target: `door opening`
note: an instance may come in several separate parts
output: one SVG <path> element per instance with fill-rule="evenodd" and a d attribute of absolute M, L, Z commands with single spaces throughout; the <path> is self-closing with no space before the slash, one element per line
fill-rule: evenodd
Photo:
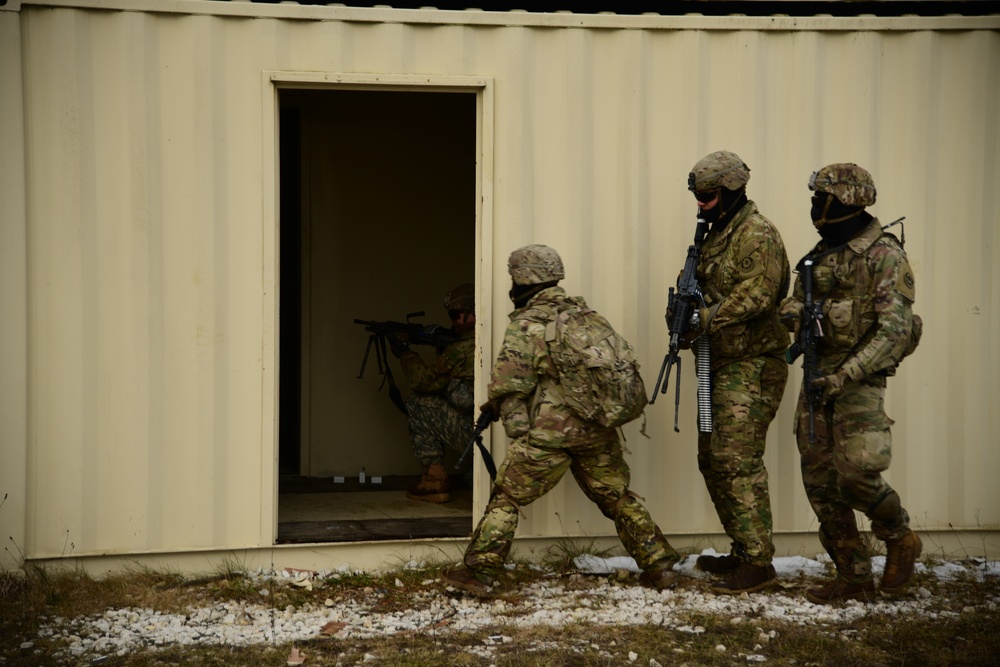
<path fill-rule="evenodd" d="M 442 297 L 457 284 L 475 282 L 477 163 L 477 96 L 475 91 L 424 91 L 413 89 L 297 89 L 279 90 L 280 157 L 279 430 L 278 543 L 361 541 L 467 535 L 472 528 L 471 491 L 453 467 L 459 453 L 451 453 L 444 463 L 453 476 L 451 502 L 438 504 L 407 500 L 405 492 L 423 470 L 412 452 L 406 418 L 392 403 L 372 351 L 363 376 L 359 377 L 369 333 L 353 320 L 405 322 L 409 313 L 424 312 L 413 322 L 449 325 Z M 410 392 L 397 359 L 390 354 L 387 362 L 404 397 Z M 434 349 L 414 347 L 427 361 L 433 360 Z"/>

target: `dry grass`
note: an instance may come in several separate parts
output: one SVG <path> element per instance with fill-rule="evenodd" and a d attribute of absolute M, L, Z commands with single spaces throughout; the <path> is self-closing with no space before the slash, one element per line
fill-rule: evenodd
<path fill-rule="evenodd" d="M 960 665 L 964 667 L 996 665 L 1000 654 L 1000 582 L 995 578 L 940 581 L 925 574 L 919 583 L 941 598 L 941 609 L 936 618 L 888 618 L 872 615 L 850 623 L 824 626 L 802 626 L 757 618 L 741 619 L 690 612 L 686 622 L 704 627 L 704 633 L 691 634 L 660 626 L 597 626 L 588 624 L 520 629 L 503 626 L 441 634 L 414 632 L 368 639 L 330 637 L 296 644 L 307 657 L 306 667 L 365 664 L 396 667 L 441 666 L 552 667 L 623 665 L 749 665 L 762 656 L 764 664 L 801 667 L 857 665 Z M 191 580 L 172 573 L 131 570 L 97 580 L 78 572 L 49 573 L 30 567 L 24 577 L 0 573 L 0 667 L 90 663 L 59 662 L 53 641 L 38 639 L 38 629 L 55 617 L 74 618 L 122 607 L 142 607 L 170 613 L 219 601 L 241 600 L 283 608 L 322 604 L 325 599 L 357 601 L 376 613 L 410 610 L 446 593 L 442 585 L 426 583 L 440 575 L 439 568 L 407 569 L 381 574 L 348 574 L 327 577 L 313 590 L 249 578 L 234 565 L 210 576 Z M 178 665 L 245 665 L 249 667 L 284 665 L 291 646 L 279 644 L 236 648 L 224 646 L 175 646 L 104 659 L 98 664 L 134 667 Z M 521 587 L 541 578 L 557 578 L 565 587 L 586 586 L 594 578 L 568 574 L 570 544 L 554 552 L 552 565 L 542 568 L 518 565 L 494 592 L 503 599 L 516 600 Z M 30 649 L 20 648 L 25 640 L 34 643 Z"/>

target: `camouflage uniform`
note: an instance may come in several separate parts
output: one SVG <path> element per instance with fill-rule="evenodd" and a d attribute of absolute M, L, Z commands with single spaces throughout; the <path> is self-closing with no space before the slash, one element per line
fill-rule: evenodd
<path fill-rule="evenodd" d="M 407 400 L 408 423 L 414 455 L 424 466 L 442 462 L 446 446 L 461 452 L 472 433 L 474 405 L 473 394 L 475 342 L 475 331 L 469 331 L 443 349 L 429 365 L 417 352 L 409 350 L 400 354 L 400 361 L 412 392 Z"/>
<path fill-rule="evenodd" d="M 814 266 L 814 298 L 823 302 L 823 336 L 817 338 L 819 375 L 830 375 L 842 370 L 852 381 L 845 384 L 842 393 L 815 416 L 815 443 L 809 443 L 809 411 L 804 386 L 800 392 L 796 414 L 796 435 L 806 493 L 819 520 L 821 541 L 834 557 L 841 577 L 848 583 L 870 581 L 872 577 L 868 548 L 858 539 L 854 509 L 870 517 L 872 532 L 883 541 L 898 540 L 909 534 L 909 515 L 899 505 L 898 496 L 880 474 L 890 466 L 892 421 L 883 410 L 887 376 L 893 375 L 911 340 L 913 324 L 912 304 L 915 296 L 913 274 L 903 250 L 896 238 L 882 231 L 878 219 L 874 219 L 840 250 L 820 258 Z M 783 317 L 796 322 L 803 307 L 804 293 L 799 279 L 782 308 Z M 811 255 L 827 250 L 826 242 L 819 243 Z"/>
<path fill-rule="evenodd" d="M 760 213 L 753 201 L 748 201 L 720 232 L 710 231 L 700 251 L 697 275 L 708 307 L 700 311 L 702 331 L 709 336 L 711 360 L 713 432 L 699 434 L 698 463 L 721 522 L 734 545 L 734 552 L 743 560 L 760 566 L 770 565 L 774 552 L 767 472 L 763 462 L 767 429 L 780 404 L 789 371 L 783 357 L 790 337 L 778 317 L 777 306 L 787 293 L 790 271 L 784 245 L 774 225 Z"/>
<path fill-rule="evenodd" d="M 813 303 L 821 308 L 821 316 L 802 320 L 805 296 L 800 274 L 792 296 L 782 306 L 781 315 L 789 329 L 801 333 L 804 325 L 816 334 L 812 337 L 818 374 L 807 387 L 803 382 L 796 413 L 796 432 L 805 490 L 820 523 L 820 539 L 836 565 L 837 575 L 831 582 L 806 591 L 807 600 L 824 605 L 849 599 L 871 599 L 875 592 L 868 548 L 860 535 L 854 511 L 862 511 L 870 520 L 873 534 L 886 543 L 886 562 L 880 586 L 882 593 L 892 595 L 904 591 L 911 581 L 922 546 L 919 536 L 909 528 L 909 518 L 898 495 L 881 476 L 891 461 L 890 420 L 883 410 L 886 378 L 894 373 L 898 363 L 916 347 L 922 328 L 920 319 L 911 312 L 915 294 L 913 274 L 899 241 L 884 232 L 878 221 L 864 210 L 875 202 L 877 193 L 871 174 L 854 163 L 835 163 L 814 172 L 808 184 L 813 193 L 810 216 L 822 240 L 806 258 L 812 267 Z M 815 438 L 810 438 L 809 398 L 821 390 L 820 406 L 814 406 Z"/>
<path fill-rule="evenodd" d="M 645 572 L 671 566 L 681 557 L 669 544 L 645 508 L 629 491 L 630 472 L 615 430 L 581 420 L 572 414 L 562 399 L 558 375 L 550 357 L 545 339 L 546 323 L 537 313 L 559 311 L 572 304 L 586 305 L 581 297 L 568 297 L 561 287 L 550 285 L 533 296 L 526 307 L 512 312 L 503 345 L 494 365 L 488 391 L 489 399 L 500 404 L 505 431 L 512 440 L 497 476 L 489 504 L 472 537 L 463 561 L 471 570 L 492 579 L 500 571 L 508 555 L 517 525 L 519 510 L 551 490 L 569 469 L 583 491 L 615 525 L 625 549 Z"/>

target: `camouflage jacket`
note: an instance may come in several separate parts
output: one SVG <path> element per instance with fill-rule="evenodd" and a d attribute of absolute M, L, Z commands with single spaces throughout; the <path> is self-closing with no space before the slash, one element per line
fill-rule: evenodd
<path fill-rule="evenodd" d="M 823 336 L 818 338 L 819 370 L 826 375 L 844 367 L 854 379 L 878 374 L 892 375 L 910 343 L 913 320 L 912 305 L 915 298 L 914 277 L 903 248 L 894 236 L 884 233 L 878 220 L 874 219 L 865 229 L 838 250 L 818 260 L 814 266 L 813 299 L 822 302 L 823 320 Z M 801 278 L 797 278 L 793 293 L 781 307 L 782 318 L 787 322 L 797 322 L 804 300 Z M 821 242 L 809 254 L 815 254 L 827 250 L 826 242 Z"/>
<path fill-rule="evenodd" d="M 533 297 L 524 308 L 516 310 L 509 315 L 511 321 L 505 332 L 503 344 L 494 364 L 488 390 L 489 400 L 502 399 L 501 410 L 505 431 L 509 437 L 515 438 L 530 433 L 532 442 L 558 446 L 565 444 L 582 444 L 596 441 L 607 437 L 608 429 L 576 417 L 565 404 L 560 388 L 558 373 L 551 358 L 545 338 L 546 324 L 553 312 L 558 312 L 571 305 L 586 306 L 583 297 L 568 297 L 563 288 L 555 286 L 543 290 Z"/>
<path fill-rule="evenodd" d="M 466 380 L 471 388 L 475 375 L 474 359 L 475 351 L 475 331 L 469 331 L 461 336 L 458 340 L 448 345 L 428 364 L 417 352 L 410 350 L 401 355 L 400 360 L 410 389 L 422 393 L 443 393 L 452 380 Z"/>
<path fill-rule="evenodd" d="M 713 370 L 735 360 L 764 355 L 782 356 L 789 343 L 789 336 L 778 316 L 778 309 L 787 292 L 790 279 L 790 269 L 784 245 L 778 231 L 770 221 L 759 213 L 754 202 L 748 201 L 720 233 L 709 232 L 700 250 L 697 276 L 708 307 L 702 311 L 702 328 L 709 336 Z"/>

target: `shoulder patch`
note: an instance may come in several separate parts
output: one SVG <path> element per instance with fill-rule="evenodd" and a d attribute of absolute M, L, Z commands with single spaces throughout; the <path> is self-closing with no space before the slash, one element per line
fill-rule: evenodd
<path fill-rule="evenodd" d="M 760 244 L 756 242 L 752 242 L 741 247 L 737 256 L 736 269 L 737 276 L 742 279 L 747 279 L 763 273 L 764 269 L 763 263 L 760 261 L 759 252 Z"/>
<path fill-rule="evenodd" d="M 908 262 L 904 260 L 900 265 L 895 290 L 912 303 L 915 299 L 915 279 L 911 268 Z"/>

